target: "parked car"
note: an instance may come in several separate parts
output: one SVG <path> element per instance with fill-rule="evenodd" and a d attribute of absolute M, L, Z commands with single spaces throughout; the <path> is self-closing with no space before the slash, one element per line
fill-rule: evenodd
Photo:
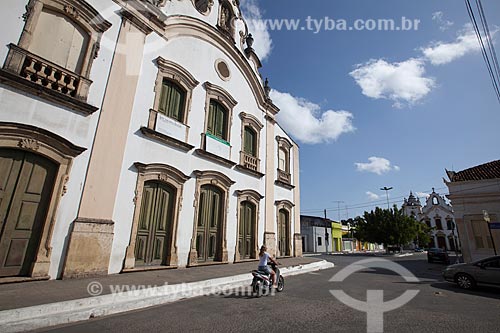
<path fill-rule="evenodd" d="M 472 263 L 458 264 L 448 266 L 443 272 L 443 276 L 445 280 L 456 283 L 460 288 L 467 289 L 471 289 L 478 285 L 487 285 L 500 287 L 500 255 L 487 258 Z"/>
<path fill-rule="evenodd" d="M 416 252 L 424 252 L 424 249 L 417 247 L 413 250 Z"/>
<path fill-rule="evenodd" d="M 450 262 L 448 254 L 444 249 L 438 248 L 429 248 L 427 255 L 428 262 L 431 263 L 437 261 L 439 261 L 444 263 L 449 264 Z"/>

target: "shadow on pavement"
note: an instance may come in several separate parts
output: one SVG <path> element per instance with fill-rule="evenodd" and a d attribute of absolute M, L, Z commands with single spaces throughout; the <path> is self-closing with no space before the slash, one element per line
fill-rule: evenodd
<path fill-rule="evenodd" d="M 439 289 L 445 290 L 449 292 L 464 294 L 483 297 L 491 298 L 500 300 L 500 288 L 482 286 L 478 286 L 471 290 L 465 290 L 460 288 L 455 284 L 447 282 L 437 282 L 430 285 L 433 287 Z"/>

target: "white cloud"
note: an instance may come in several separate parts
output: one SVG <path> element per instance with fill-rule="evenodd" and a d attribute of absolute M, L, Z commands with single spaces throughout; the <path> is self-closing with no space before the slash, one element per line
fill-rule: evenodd
<path fill-rule="evenodd" d="M 362 90 L 362 92 L 365 96 L 376 99 L 388 99 L 394 102 L 393 106 L 397 108 L 401 108 L 407 103 L 411 105 L 419 101 L 427 95 L 435 86 L 435 81 L 433 78 L 425 77 L 425 68 L 423 59 L 412 58 L 402 62 L 390 63 L 382 59 L 373 59 L 363 64 L 359 64 L 355 70 L 350 73 Z"/>
<path fill-rule="evenodd" d="M 435 42 L 426 47 L 421 49 L 425 57 L 434 65 L 440 65 L 447 64 L 472 52 L 476 52 L 480 50 L 480 46 L 477 37 L 471 24 L 466 24 L 463 30 L 460 31 L 455 41 L 450 43 L 440 42 Z"/>
<path fill-rule="evenodd" d="M 357 170 L 362 172 L 366 171 L 367 172 L 371 172 L 376 174 L 381 175 L 390 171 L 394 170 L 398 171 L 399 167 L 395 166 L 395 167 L 392 166 L 390 161 L 384 158 L 378 157 L 370 157 L 368 159 L 369 163 L 355 163 Z"/>
<path fill-rule="evenodd" d="M 417 197 L 422 198 L 426 198 L 430 196 L 430 194 L 423 192 L 416 192 L 415 195 L 416 193 Z"/>
<path fill-rule="evenodd" d="M 400 167 L 396 165 L 393 167 L 395 171 L 400 171 Z"/>
<path fill-rule="evenodd" d="M 243 13 L 244 18 L 247 23 L 249 31 L 253 36 L 255 41 L 253 45 L 255 51 L 261 60 L 266 59 L 270 54 L 272 50 L 272 40 L 269 31 L 264 23 L 261 10 L 258 3 L 258 0 L 246 0 L 241 2 L 241 9 Z"/>
<path fill-rule="evenodd" d="M 368 191 L 367 190 L 366 194 L 372 202 L 373 201 L 380 199 L 380 196 L 372 192 Z"/>
<path fill-rule="evenodd" d="M 442 11 L 437 11 L 432 14 L 432 20 L 433 20 L 439 25 L 439 29 L 442 31 L 446 31 L 447 30 L 452 26 L 454 25 L 454 22 L 444 19 L 444 15 Z"/>
<path fill-rule="evenodd" d="M 320 106 L 304 99 L 292 96 L 288 93 L 283 93 L 272 89 L 270 96 L 274 103 L 281 109 L 277 117 L 281 126 L 295 138 L 300 141 L 307 144 L 313 144 L 329 142 L 336 140 L 341 134 L 353 132 L 355 129 L 352 123 L 353 115 L 347 111 L 334 111 L 332 110 L 322 111 Z"/>

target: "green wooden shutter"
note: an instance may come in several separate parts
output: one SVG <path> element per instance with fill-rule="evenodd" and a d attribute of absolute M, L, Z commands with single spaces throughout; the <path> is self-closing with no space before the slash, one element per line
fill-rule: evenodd
<path fill-rule="evenodd" d="M 256 156 L 256 137 L 255 133 L 251 128 L 247 127 L 245 127 L 244 132 L 244 152 L 245 152 L 253 156 Z"/>
<path fill-rule="evenodd" d="M 210 100 L 209 111 L 207 128 L 207 132 L 210 134 L 215 135 L 215 120 L 216 106 L 215 102 L 211 101 Z"/>
<path fill-rule="evenodd" d="M 185 92 L 180 88 L 173 83 L 167 80 L 163 80 L 162 89 L 160 98 L 159 109 L 158 111 L 180 122 L 183 122 L 183 118 L 185 98 Z"/>

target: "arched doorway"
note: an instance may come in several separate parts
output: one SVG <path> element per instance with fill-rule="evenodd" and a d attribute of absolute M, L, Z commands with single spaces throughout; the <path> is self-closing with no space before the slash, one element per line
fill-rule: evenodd
<path fill-rule="evenodd" d="M 289 246 L 290 242 L 290 219 L 289 212 L 285 209 L 279 209 L 278 226 L 278 244 L 279 256 L 290 256 L 290 250 Z"/>
<path fill-rule="evenodd" d="M 141 206 L 141 209 L 137 231 L 135 247 L 135 254 L 136 266 L 170 265 L 169 261 L 170 255 L 169 250 L 171 246 L 173 227 L 174 205 L 176 194 L 176 189 L 172 187 L 157 181 L 149 181 L 144 184 Z"/>
<path fill-rule="evenodd" d="M 38 250 L 57 173 L 58 165 L 50 160 L 39 155 L 22 150 L 1 148 L 0 153 L 0 277 L 13 276 L 29 276 L 33 265 L 36 259 L 36 254 Z"/>
<path fill-rule="evenodd" d="M 196 242 L 197 260 L 200 263 L 214 261 L 221 261 L 222 241 L 222 233 L 221 233 L 224 198 L 223 192 L 217 187 L 210 185 L 203 185 L 200 190 L 199 207 Z"/>

